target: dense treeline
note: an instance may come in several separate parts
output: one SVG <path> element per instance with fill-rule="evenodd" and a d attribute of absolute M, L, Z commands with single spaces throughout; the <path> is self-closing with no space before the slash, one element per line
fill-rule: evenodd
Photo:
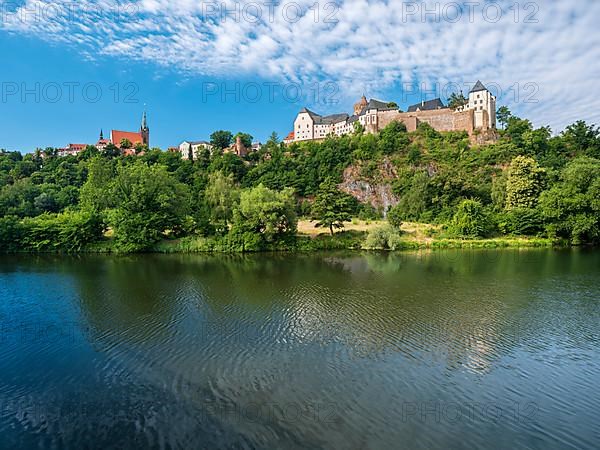
<path fill-rule="evenodd" d="M 138 156 L 123 156 L 111 145 L 103 153 L 91 146 L 77 156 L 57 157 L 54 148 L 25 155 L 0 151 L 0 249 L 7 251 L 77 251 L 107 242 L 116 251 L 139 251 L 152 248 L 159 240 L 203 235 L 210 249 L 233 251 L 252 251 L 276 248 L 297 248 L 297 217 L 311 218 L 332 232 L 352 217 L 375 218 L 387 213 L 392 231 L 380 230 L 370 240 L 397 240 L 400 223 L 410 221 L 440 224 L 443 235 L 468 238 L 504 235 L 524 235 L 566 239 L 575 244 L 596 243 L 600 240 L 600 131 L 584 122 L 577 122 L 555 137 L 548 128 L 534 129 L 530 122 L 504 113 L 500 140 L 488 146 L 471 146 L 466 133 L 439 133 L 424 124 L 414 133 L 407 133 L 402 124 L 392 123 L 378 135 L 362 134 L 359 129 L 354 135 L 285 146 L 273 135 L 260 150 L 242 158 L 230 153 L 204 151 L 193 160 L 183 160 L 178 153 L 141 149 Z M 362 179 L 376 183 L 390 183 L 399 203 L 388 211 L 377 211 L 336 189 L 345 168 L 352 164 L 359 168 Z M 393 166 L 395 175 L 386 179 L 381 165 Z"/>

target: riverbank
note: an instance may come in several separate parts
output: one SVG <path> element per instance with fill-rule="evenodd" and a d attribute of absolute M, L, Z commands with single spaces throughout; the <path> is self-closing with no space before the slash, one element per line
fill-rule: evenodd
<path fill-rule="evenodd" d="M 537 237 L 507 236 L 473 239 L 461 239 L 448 236 L 441 226 L 429 224 L 413 223 L 403 223 L 399 232 L 395 231 L 394 243 L 392 248 L 372 244 L 367 239 L 370 233 L 391 229 L 385 221 L 368 221 L 356 219 L 331 235 L 328 230 L 315 227 L 315 223 L 307 220 L 298 222 L 298 234 L 284 241 L 278 241 L 261 249 L 262 252 L 310 252 L 334 250 L 373 251 L 402 251 L 432 249 L 470 249 L 571 247 L 568 241 Z M 67 251 L 45 245 L 43 249 L 10 251 L 6 253 L 55 253 L 94 254 L 159 253 L 171 254 L 178 253 L 251 253 L 257 250 L 246 248 L 244 242 L 231 235 L 206 237 L 194 235 L 180 238 L 165 239 L 144 250 L 129 252 L 118 246 L 113 237 L 113 233 L 109 230 L 101 240 L 84 245 L 77 250 Z"/>
<path fill-rule="evenodd" d="M 536 237 L 520 237 L 506 236 L 482 239 L 461 239 L 444 237 L 440 226 L 428 224 L 410 223 L 404 223 L 401 228 L 401 235 L 394 251 L 429 249 L 446 249 L 511 248 L 568 247 L 568 242 Z M 315 227 L 315 222 L 303 220 L 298 222 L 298 233 L 295 241 L 275 246 L 267 250 L 276 251 L 306 252 L 328 250 L 384 250 L 366 248 L 365 242 L 369 233 L 388 224 L 384 221 L 368 221 L 358 220 L 345 224 L 344 229 L 336 232 L 332 235 L 326 230 Z M 152 248 L 151 252 L 164 253 L 200 253 L 205 252 L 212 253 L 231 252 L 231 245 L 227 242 L 227 238 L 202 237 L 193 236 L 179 239 L 161 241 Z"/>

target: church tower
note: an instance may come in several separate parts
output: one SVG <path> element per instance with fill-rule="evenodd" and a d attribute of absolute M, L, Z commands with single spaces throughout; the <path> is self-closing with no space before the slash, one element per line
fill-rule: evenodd
<path fill-rule="evenodd" d="M 147 125 L 147 118 L 146 111 L 144 111 L 143 115 L 140 129 L 140 133 L 142 138 L 142 143 L 147 146 L 149 147 L 149 129 Z"/>

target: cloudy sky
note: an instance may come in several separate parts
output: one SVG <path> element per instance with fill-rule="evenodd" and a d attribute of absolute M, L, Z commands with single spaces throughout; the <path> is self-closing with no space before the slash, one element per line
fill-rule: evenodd
<path fill-rule="evenodd" d="M 0 1 L 0 83 L 0 147 L 29 151 L 38 146 L 62 146 L 69 142 L 94 142 L 100 129 L 136 129 L 145 103 L 150 119 L 152 144 L 167 148 L 184 139 L 206 139 L 214 129 L 244 130 L 263 141 L 273 130 L 284 136 L 291 128 L 294 115 L 304 104 L 321 113 L 350 111 L 353 102 L 364 92 L 368 97 L 395 101 L 403 107 L 437 96 L 445 100 L 452 91 L 467 90 L 480 78 L 514 113 L 532 120 L 536 126 L 550 125 L 556 133 L 579 118 L 600 124 L 600 32 L 595 22 L 600 15 L 599 0 L 566 1 L 418 2 L 348 0 L 335 2 L 295 1 L 275 3 L 247 1 L 144 0 L 132 2 L 97 1 Z"/>

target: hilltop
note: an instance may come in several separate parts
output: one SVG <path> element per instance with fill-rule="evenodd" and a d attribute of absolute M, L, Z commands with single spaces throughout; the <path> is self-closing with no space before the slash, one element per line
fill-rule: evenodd
<path fill-rule="evenodd" d="M 274 134 L 261 149 L 243 156 L 205 149 L 194 159 L 183 160 L 180 153 L 152 149 L 139 156 L 107 154 L 91 147 L 76 156 L 58 157 L 51 152 L 27 155 L 6 152 L 0 153 L 0 248 L 5 251 L 143 251 L 161 249 L 231 251 L 287 250 L 337 247 L 400 248 L 407 222 L 429 224 L 426 238 L 436 240 L 530 237 L 543 238 L 545 242 L 596 243 L 600 240 L 600 138 L 598 128 L 579 121 L 554 137 L 548 128 L 534 129 L 528 120 L 508 116 L 495 144 L 474 146 L 467 132 L 439 132 L 424 123 L 409 133 L 401 123 L 392 122 L 376 134 L 353 133 L 343 136 L 283 145 Z M 390 223 L 370 230 L 343 233 L 343 226 L 354 219 Z M 298 219 L 305 223 L 312 218 L 325 232 L 317 239 L 298 235 Z"/>

